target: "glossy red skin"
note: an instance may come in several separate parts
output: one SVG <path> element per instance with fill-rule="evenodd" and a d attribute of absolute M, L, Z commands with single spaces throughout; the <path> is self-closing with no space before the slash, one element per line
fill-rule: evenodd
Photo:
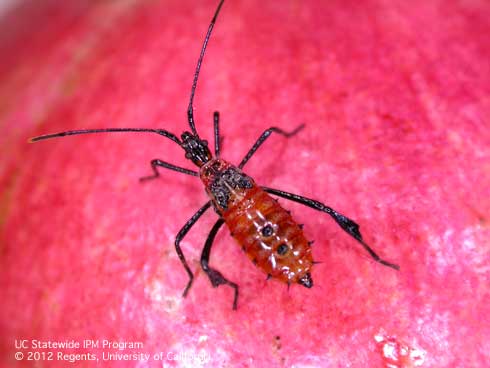
<path fill-rule="evenodd" d="M 224 141 L 223 157 L 236 164 L 263 130 L 273 124 L 289 130 L 304 122 L 308 127 L 291 141 L 273 137 L 246 167 L 257 183 L 294 192 L 323 201 L 358 222 L 365 239 L 385 258 L 401 265 L 399 273 L 371 261 L 357 243 L 341 231 L 331 219 L 312 210 L 281 201 L 305 227 L 306 237 L 316 240 L 312 254 L 323 263 L 313 269 L 314 288 L 294 287 L 288 292 L 283 283 L 264 281 L 263 274 L 250 263 L 225 232 L 219 235 L 210 263 L 242 286 L 239 310 L 230 310 L 231 288 L 213 289 L 199 268 L 200 248 L 215 218 L 210 212 L 188 235 L 182 246 L 198 278 L 185 301 L 180 295 L 188 279 L 173 249 L 174 235 L 206 198 L 201 182 L 182 175 L 166 173 L 160 181 L 140 184 L 136 178 L 150 174 L 149 160 L 158 157 L 186 166 L 183 152 L 171 142 L 156 136 L 134 135 L 86 136 L 28 145 L 26 137 L 65 129 L 107 127 L 162 127 L 178 133 L 186 128 L 185 114 L 195 61 L 216 2 L 29 2 L 3 19 L 0 36 L 1 212 L 1 357 L 3 366 L 33 366 L 14 361 L 14 338 L 63 339 L 109 339 L 144 341 L 144 352 L 207 350 L 213 359 L 209 366 L 268 366 L 381 367 L 390 363 L 411 367 L 422 355 L 424 367 L 484 367 L 489 363 L 489 282 L 490 142 L 489 2 L 407 1 L 226 2 L 204 63 L 195 102 L 197 125 L 203 137 L 211 138 L 212 110 L 221 110 Z M 135 362 L 104 363 L 104 366 L 133 367 Z M 412 349 L 412 357 L 401 354 Z"/>

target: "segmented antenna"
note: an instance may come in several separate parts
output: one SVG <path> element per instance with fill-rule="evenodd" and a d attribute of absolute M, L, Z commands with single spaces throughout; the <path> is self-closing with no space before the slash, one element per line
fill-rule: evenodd
<path fill-rule="evenodd" d="M 193 134 L 196 136 L 198 136 L 195 126 L 193 112 L 193 101 L 199 75 L 201 66 L 209 39 L 216 21 L 216 19 L 225 0 L 221 0 L 213 17 L 209 26 L 201 51 L 197 64 L 192 86 L 189 104 L 187 113 L 188 117 L 188 121 Z"/>
<path fill-rule="evenodd" d="M 31 138 L 28 142 L 36 142 L 42 140 L 72 135 L 87 134 L 96 133 L 119 132 L 144 132 L 155 133 L 161 135 L 170 139 L 176 143 L 180 146 L 181 144 L 180 140 L 174 134 L 162 129 L 133 128 L 106 128 L 104 129 L 97 129 L 75 130 L 62 132 L 50 134 L 43 135 Z"/>
<path fill-rule="evenodd" d="M 176 135 L 165 130 L 161 129 L 131 128 L 107 128 L 105 129 L 98 129 L 76 130 L 62 132 L 38 136 L 30 139 L 29 142 L 35 142 L 48 139 L 73 135 L 97 133 L 118 132 L 146 132 L 155 133 L 169 138 L 180 146 L 182 144 Z M 217 8 L 209 26 L 201 51 L 198 61 L 191 90 L 190 100 L 187 113 L 188 115 L 188 121 L 193 134 L 198 137 L 198 136 L 195 126 L 193 114 L 193 101 L 201 66 L 205 53 L 207 45 L 217 17 L 225 0 L 221 0 Z"/>

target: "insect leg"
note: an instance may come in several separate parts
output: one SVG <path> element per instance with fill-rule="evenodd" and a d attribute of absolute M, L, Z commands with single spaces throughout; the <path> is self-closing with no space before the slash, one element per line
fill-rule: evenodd
<path fill-rule="evenodd" d="M 183 293 L 183 297 L 186 296 L 192 284 L 193 280 L 193 274 L 188 265 L 184 255 L 180 247 L 180 243 L 185 236 L 191 228 L 197 221 L 202 215 L 211 205 L 211 201 L 208 201 L 205 205 L 200 208 L 186 223 L 179 232 L 176 237 L 175 244 L 175 248 L 180 260 L 189 276 L 189 281 Z"/>
<path fill-rule="evenodd" d="M 158 178 L 160 175 L 159 170 L 158 172 L 157 166 L 163 167 L 171 170 L 190 175 L 194 176 L 198 176 L 198 173 L 195 171 L 180 167 L 174 165 L 163 161 L 158 159 L 155 159 L 151 161 L 151 166 L 154 173 L 154 175 L 146 176 L 139 179 L 140 181 L 144 181 Z"/>
<path fill-rule="evenodd" d="M 248 161 L 255 153 L 258 149 L 273 132 L 280 134 L 288 138 L 293 136 L 297 133 L 304 128 L 304 124 L 301 124 L 291 132 L 287 132 L 281 129 L 276 127 L 272 127 L 264 131 L 240 163 L 238 166 L 241 170 Z"/>
<path fill-rule="evenodd" d="M 214 130 L 215 150 L 215 154 L 216 158 L 219 158 L 220 156 L 220 145 L 219 126 L 219 112 L 217 111 L 215 111 L 213 116 L 214 124 Z"/>
<path fill-rule="evenodd" d="M 233 309 L 236 310 L 237 309 L 238 291 L 238 285 L 228 280 L 218 271 L 214 269 L 209 266 L 210 251 L 216 235 L 221 226 L 225 223 L 223 219 L 219 219 L 215 224 L 211 230 L 207 239 L 201 255 L 201 264 L 202 268 L 209 278 L 214 288 L 220 285 L 226 284 L 234 289 L 234 294 Z"/>
<path fill-rule="evenodd" d="M 363 241 L 362 236 L 359 230 L 359 225 L 345 216 L 337 212 L 331 208 L 315 200 L 275 189 L 264 187 L 263 188 L 266 192 L 275 195 L 297 202 L 312 208 L 329 214 L 337 223 L 340 227 L 359 242 L 374 260 L 388 267 L 399 270 L 399 266 L 384 260 L 379 257 L 372 248 L 371 248 Z"/>

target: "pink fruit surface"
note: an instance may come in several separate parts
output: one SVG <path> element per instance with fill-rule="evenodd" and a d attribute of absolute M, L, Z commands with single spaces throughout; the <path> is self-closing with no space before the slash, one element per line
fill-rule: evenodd
<path fill-rule="evenodd" d="M 28 144 L 29 136 L 71 129 L 113 127 L 161 127 L 178 134 L 187 128 L 185 115 L 195 63 L 217 1 L 26 1 L 17 4 L 0 19 L 0 230 L 0 350 L 2 366 L 160 367 L 167 366 L 252 367 L 482 367 L 490 365 L 490 117 L 490 3 L 486 1 L 226 1 L 208 48 L 195 99 L 195 114 L 200 135 L 212 140 L 212 111 L 221 111 L 224 158 L 237 164 L 262 131 L 273 124 L 289 130 L 304 122 L 307 128 L 292 140 L 273 136 L 245 168 L 261 184 L 319 199 L 357 221 L 367 242 L 383 257 L 402 266 L 398 272 L 373 262 L 358 244 L 339 229 L 330 217 L 280 199 L 314 242 L 314 259 L 323 262 L 313 268 L 313 289 L 271 281 L 247 259 L 226 231 L 219 232 L 210 263 L 242 288 L 237 311 L 232 311 L 232 290 L 224 286 L 214 290 L 199 266 L 200 251 L 216 215 L 210 210 L 183 241 L 183 249 L 197 278 L 187 298 L 180 297 L 188 278 L 173 248 L 174 237 L 180 228 L 207 199 L 199 179 L 164 171 L 161 179 L 140 184 L 137 179 L 150 173 L 149 160 L 159 158 L 191 168 L 180 148 L 165 138 L 141 134 L 114 134 L 81 136 Z M 140 347 L 94 347 L 34 349 L 33 339 L 53 342 L 94 340 L 142 343 Z M 60 360 L 59 353 L 94 354 L 100 362 Z M 102 360 L 108 354 L 150 354 L 149 360 Z M 202 362 L 191 358 L 199 353 L 205 358 Z M 17 347 L 27 339 L 28 348 Z"/>

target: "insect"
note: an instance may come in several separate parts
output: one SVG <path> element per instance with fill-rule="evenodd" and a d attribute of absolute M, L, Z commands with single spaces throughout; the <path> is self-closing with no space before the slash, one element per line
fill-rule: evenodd
<path fill-rule="evenodd" d="M 200 262 L 202 268 L 209 278 L 213 287 L 227 285 L 234 289 L 233 309 L 237 309 L 239 286 L 226 278 L 209 264 L 211 249 L 218 230 L 225 224 L 249 258 L 270 277 L 289 284 L 296 283 L 308 288 L 313 286 L 311 271 L 314 264 L 310 244 L 303 233 L 302 226 L 294 221 L 289 211 L 285 210 L 272 195 L 294 201 L 330 215 L 343 230 L 358 241 L 375 261 L 397 270 L 399 266 L 382 259 L 364 242 L 358 226 L 354 221 L 318 201 L 276 189 L 258 186 L 253 179 L 242 171 L 243 167 L 269 137 L 274 133 L 289 138 L 297 134 L 305 126 L 301 125 L 289 133 L 277 127 L 270 127 L 264 131 L 239 164 L 235 166 L 220 158 L 219 112 L 214 112 L 214 158 L 206 140 L 201 139 L 196 130 L 193 111 L 193 101 L 201 66 L 212 31 L 224 0 L 220 0 L 207 31 L 197 64 L 193 80 L 187 114 L 190 131 L 183 132 L 180 137 L 164 129 L 128 128 L 110 128 L 68 131 L 34 137 L 31 142 L 72 135 L 115 132 L 139 132 L 156 133 L 171 140 L 184 149 L 186 158 L 198 167 L 199 171 L 190 170 L 158 159 L 151 160 L 152 175 L 140 178 L 140 182 L 158 178 L 160 174 L 159 167 L 200 178 L 203 183 L 209 199 L 185 224 L 175 238 L 175 250 L 189 277 L 189 281 L 183 292 L 184 298 L 193 284 L 194 276 L 179 245 L 190 229 L 209 208 L 213 207 L 219 218 L 210 231 L 201 254 Z"/>

